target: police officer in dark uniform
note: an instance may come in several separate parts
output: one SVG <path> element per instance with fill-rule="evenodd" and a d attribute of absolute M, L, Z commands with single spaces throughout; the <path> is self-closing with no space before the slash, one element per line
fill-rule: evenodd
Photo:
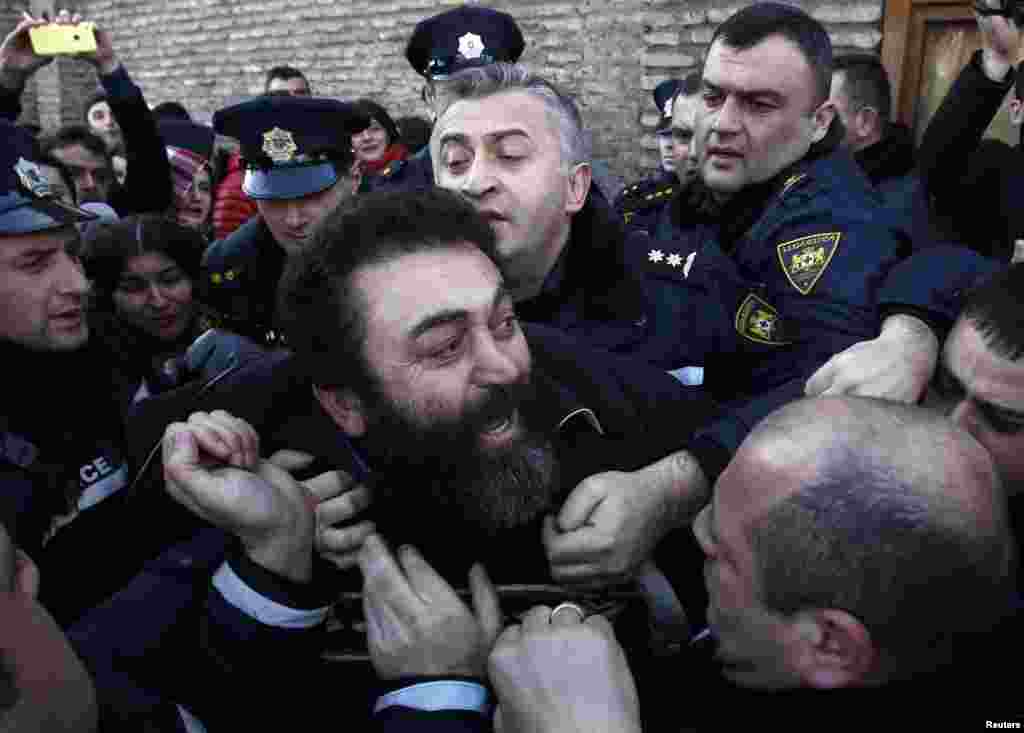
<path fill-rule="evenodd" d="M 204 256 L 204 273 L 199 295 L 212 326 L 231 330 L 270 346 L 280 342 L 273 321 L 276 286 L 288 254 L 300 251 L 309 242 L 317 225 L 351 190 L 348 172 L 351 167 L 351 135 L 368 127 L 369 120 L 350 105 L 330 99 L 284 96 L 266 96 L 217 111 L 214 117 L 215 132 L 239 139 L 246 168 L 243 191 L 256 202 L 260 213 L 227 238 L 212 243 Z"/>
<path fill-rule="evenodd" d="M 717 28 L 703 70 L 703 90 L 695 123 L 700 179 L 661 211 L 671 221 L 671 238 L 653 241 L 646 255 L 648 277 L 659 283 L 673 283 L 678 297 L 703 302 L 685 341 L 692 359 L 703 346 L 704 386 L 716 399 L 728 404 L 727 415 L 699 432 L 697 456 L 708 479 L 713 479 L 751 427 L 773 409 L 803 395 L 805 379 L 834 354 L 878 333 L 877 293 L 890 269 L 910 250 L 909 223 L 894 218 L 849 153 L 838 148 L 843 132 L 828 101 L 831 78 L 831 44 L 823 27 L 798 8 L 764 2 L 741 10 Z M 769 75 L 770 66 L 793 69 L 790 83 Z"/>
<path fill-rule="evenodd" d="M 525 48 L 524 38 L 514 19 L 506 13 L 484 7 L 465 5 L 430 17 L 417 24 L 406 48 L 406 57 L 414 70 L 426 79 L 422 98 L 431 110 L 431 119 L 436 118 L 444 83 L 451 75 L 463 69 L 498 62 L 516 62 Z M 374 181 L 373 190 L 416 190 L 432 187 L 434 180 L 429 145 L 418 153 L 403 161 L 394 162 Z"/>
<path fill-rule="evenodd" d="M 67 205 L 55 197 L 33 158 L 34 142 L 27 132 L 5 121 L 0 125 L 0 234 L 0 353 L 3 359 L 5 380 L 0 409 L 0 523 L 39 567 L 44 578 L 40 599 L 62 626 L 72 622 L 93 605 L 113 594 L 144 559 L 148 539 L 157 540 L 164 530 L 147 527 L 144 538 L 137 529 L 147 510 L 129 493 L 130 465 L 110 354 L 90 336 L 87 316 L 88 280 L 78 257 L 79 237 L 76 224 L 97 219 L 94 215 Z M 112 537 L 117 537 L 117 552 L 105 552 Z"/>
<path fill-rule="evenodd" d="M 661 164 L 652 176 L 624 188 L 614 200 L 614 208 L 626 224 L 653 234 L 659 213 L 676 192 L 694 179 L 695 169 L 689 159 L 689 146 L 692 135 L 692 120 L 675 120 L 674 109 L 677 100 L 682 99 L 691 104 L 694 96 L 699 91 L 700 77 L 696 72 L 681 80 L 665 80 L 654 89 L 654 99 L 661 113 L 656 133 L 658 140 Z M 689 107 L 681 111 L 685 116 L 691 112 Z"/>

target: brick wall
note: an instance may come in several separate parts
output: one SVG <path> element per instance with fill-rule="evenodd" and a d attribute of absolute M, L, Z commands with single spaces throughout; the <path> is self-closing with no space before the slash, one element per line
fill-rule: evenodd
<path fill-rule="evenodd" d="M 182 101 L 198 119 L 209 119 L 218 107 L 244 99 L 262 90 L 262 72 L 273 64 L 288 63 L 306 71 L 317 94 L 345 97 L 370 96 L 385 105 L 394 116 L 421 113 L 420 78 L 408 67 L 402 51 L 415 22 L 459 2 L 451 0 L 85 0 L 79 4 L 90 17 L 112 31 L 117 49 L 151 104 L 169 100 Z M 718 0 L 578 0 L 572 1 L 497 0 L 481 3 L 513 13 L 528 40 L 523 62 L 575 93 L 592 134 L 595 158 L 605 161 L 614 173 L 631 180 L 656 164 L 656 144 L 651 132 L 658 116 L 649 92 L 664 78 L 683 75 L 696 66 L 716 25 L 743 4 Z M 841 4 L 803 0 L 796 3 L 825 23 L 838 50 L 877 50 L 881 40 L 882 0 L 852 0 Z M 82 99 L 92 90 L 93 78 L 60 66 L 60 101 L 49 100 L 50 89 L 40 91 L 40 108 L 59 111 L 63 120 L 79 119 Z M 0 11 L 15 4 L 0 0 Z"/>

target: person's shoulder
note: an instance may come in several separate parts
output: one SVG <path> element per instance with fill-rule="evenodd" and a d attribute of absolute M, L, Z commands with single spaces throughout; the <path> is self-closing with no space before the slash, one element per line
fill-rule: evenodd
<path fill-rule="evenodd" d="M 657 207 L 667 202 L 675 193 L 680 185 L 677 181 L 666 179 L 659 179 L 651 177 L 643 179 L 624 187 L 614 199 L 613 206 L 617 212 L 623 215 L 643 211 Z"/>
<path fill-rule="evenodd" d="M 371 190 L 412 190 L 433 186 L 433 172 L 432 161 L 428 147 L 424 147 L 414 155 L 404 159 L 391 162 L 374 177 L 371 186 Z"/>
<path fill-rule="evenodd" d="M 260 217 L 256 216 L 247 221 L 236 230 L 223 239 L 216 240 L 208 246 L 203 259 L 204 267 L 211 273 L 224 273 L 243 264 L 252 258 L 260 255 L 260 239 L 265 236 L 263 223 Z"/>

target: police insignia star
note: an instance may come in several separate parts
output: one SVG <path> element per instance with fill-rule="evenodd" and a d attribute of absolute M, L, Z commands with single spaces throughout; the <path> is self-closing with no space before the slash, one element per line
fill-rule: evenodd
<path fill-rule="evenodd" d="M 664 253 L 660 250 L 655 249 L 648 253 L 648 257 L 649 261 L 655 263 L 660 263 L 664 258 Z"/>
<path fill-rule="evenodd" d="M 23 186 L 34 196 L 41 198 L 52 195 L 49 183 L 42 173 L 38 165 L 23 158 L 19 158 L 14 170 Z"/>
<path fill-rule="evenodd" d="M 276 127 L 263 133 L 263 152 L 275 163 L 286 163 L 293 160 L 298 150 L 292 132 Z"/>
<path fill-rule="evenodd" d="M 682 256 L 677 253 L 673 253 L 669 255 L 666 261 L 669 266 L 673 267 L 677 267 L 683 264 L 683 260 Z"/>
<path fill-rule="evenodd" d="M 482 38 L 478 35 L 474 33 L 466 33 L 458 39 L 459 41 L 458 53 L 466 59 L 476 59 L 480 57 L 484 50 L 484 46 Z"/>
<path fill-rule="evenodd" d="M 809 294 L 824 272 L 834 256 L 841 238 L 841 232 L 828 232 L 807 236 L 782 243 L 777 246 L 777 255 L 783 271 L 790 283 L 803 295 Z"/>
<path fill-rule="evenodd" d="M 777 310 L 765 301 L 754 294 L 749 294 L 740 305 L 735 318 L 735 328 L 740 335 L 749 340 L 759 343 L 773 345 L 784 345 L 789 343 L 781 338 L 781 324 Z"/>

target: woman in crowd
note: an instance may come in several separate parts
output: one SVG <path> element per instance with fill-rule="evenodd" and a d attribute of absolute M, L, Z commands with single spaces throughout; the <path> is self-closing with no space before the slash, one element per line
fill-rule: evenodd
<path fill-rule="evenodd" d="M 161 120 L 157 126 L 164 140 L 171 168 L 174 196 L 173 218 L 181 225 L 198 231 L 206 240 L 210 240 L 212 232 L 211 215 L 213 208 L 213 176 L 211 162 L 214 144 L 214 131 L 208 127 L 181 120 Z"/>
<path fill-rule="evenodd" d="M 371 125 L 361 132 L 352 135 L 352 147 L 355 158 L 353 169 L 354 191 L 365 192 L 372 188 L 372 178 L 378 175 L 394 162 L 406 159 L 409 155 L 408 149 L 400 141 L 400 134 L 397 126 L 385 109 L 374 101 L 367 99 L 360 99 L 354 104 L 360 112 L 371 118 Z"/>
<path fill-rule="evenodd" d="M 84 237 L 83 258 L 87 273 L 94 285 L 95 303 L 90 318 L 94 333 L 120 358 L 118 379 L 122 409 L 127 413 L 136 402 L 177 385 L 182 381 L 181 356 L 202 331 L 192 289 L 198 278 L 205 242 L 198 232 L 160 215 L 142 214 L 111 222 L 101 222 L 89 227 Z"/>

